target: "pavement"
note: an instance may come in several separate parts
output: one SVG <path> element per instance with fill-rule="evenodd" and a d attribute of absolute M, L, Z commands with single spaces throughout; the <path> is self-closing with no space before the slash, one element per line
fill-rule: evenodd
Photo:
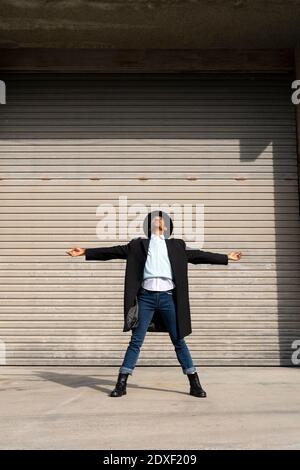
<path fill-rule="evenodd" d="M 128 394 L 121 398 L 112 398 L 108 395 L 114 385 L 118 371 L 117 367 L 21 367 L 1 366 L 0 371 L 1 376 L 0 389 L 0 449 L 105 449 L 110 450 L 123 449 L 179 449 L 300 449 L 300 369 L 279 367 L 224 367 L 198 368 L 200 379 L 208 395 L 205 400 L 190 396 L 187 380 L 178 367 L 138 367 L 128 381 Z"/>

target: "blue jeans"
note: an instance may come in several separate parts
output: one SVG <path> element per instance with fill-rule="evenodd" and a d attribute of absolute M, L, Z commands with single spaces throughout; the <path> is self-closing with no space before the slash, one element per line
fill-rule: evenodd
<path fill-rule="evenodd" d="M 174 346 L 177 358 L 182 368 L 183 374 L 188 374 L 196 372 L 187 344 L 183 338 L 177 338 L 176 310 L 172 291 L 161 292 L 155 291 L 151 291 L 141 288 L 138 293 L 139 319 L 138 326 L 132 330 L 132 335 L 121 367 L 119 373 L 126 373 L 131 375 L 137 362 L 141 347 L 144 341 L 150 321 L 151 321 L 155 311 L 159 311 L 169 332 L 170 338 Z"/>

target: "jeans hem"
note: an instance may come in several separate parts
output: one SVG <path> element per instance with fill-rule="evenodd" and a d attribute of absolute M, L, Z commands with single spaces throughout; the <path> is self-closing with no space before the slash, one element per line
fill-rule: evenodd
<path fill-rule="evenodd" d="M 183 372 L 185 375 L 190 374 L 196 373 L 196 368 L 194 367 L 189 367 L 191 368 L 183 369 Z"/>
<path fill-rule="evenodd" d="M 120 373 L 124 374 L 128 374 L 132 375 L 133 369 L 132 369 L 125 367 L 122 366 L 119 370 Z"/>

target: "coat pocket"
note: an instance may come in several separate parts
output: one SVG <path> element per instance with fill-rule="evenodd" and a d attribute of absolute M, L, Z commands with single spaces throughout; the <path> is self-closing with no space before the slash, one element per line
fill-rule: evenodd
<path fill-rule="evenodd" d="M 127 331 L 138 326 L 138 312 L 139 314 L 138 300 L 136 296 L 135 299 L 135 304 L 129 309 L 127 314 L 125 323 Z"/>

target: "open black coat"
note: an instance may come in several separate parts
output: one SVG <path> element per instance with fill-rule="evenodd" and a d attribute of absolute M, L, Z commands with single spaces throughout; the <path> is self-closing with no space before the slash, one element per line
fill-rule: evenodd
<path fill-rule="evenodd" d="M 123 331 L 129 331 L 137 325 L 138 319 L 138 312 L 137 293 L 143 281 L 143 273 L 148 251 L 149 242 L 149 238 L 139 238 L 131 240 L 128 244 L 110 247 L 96 248 L 88 248 L 85 252 L 85 258 L 87 261 L 96 260 L 104 260 L 122 259 L 127 260 L 126 267 L 124 298 L 124 324 Z M 179 337 L 183 337 L 189 335 L 192 331 L 190 313 L 188 285 L 188 263 L 197 264 L 207 263 L 211 264 L 228 265 L 228 255 L 187 248 L 185 243 L 182 239 L 168 238 L 166 243 L 171 266 L 176 287 L 174 291 L 177 316 L 177 328 Z M 155 312 L 152 322 L 149 326 L 148 331 L 166 331 L 163 321 L 158 312 Z"/>

